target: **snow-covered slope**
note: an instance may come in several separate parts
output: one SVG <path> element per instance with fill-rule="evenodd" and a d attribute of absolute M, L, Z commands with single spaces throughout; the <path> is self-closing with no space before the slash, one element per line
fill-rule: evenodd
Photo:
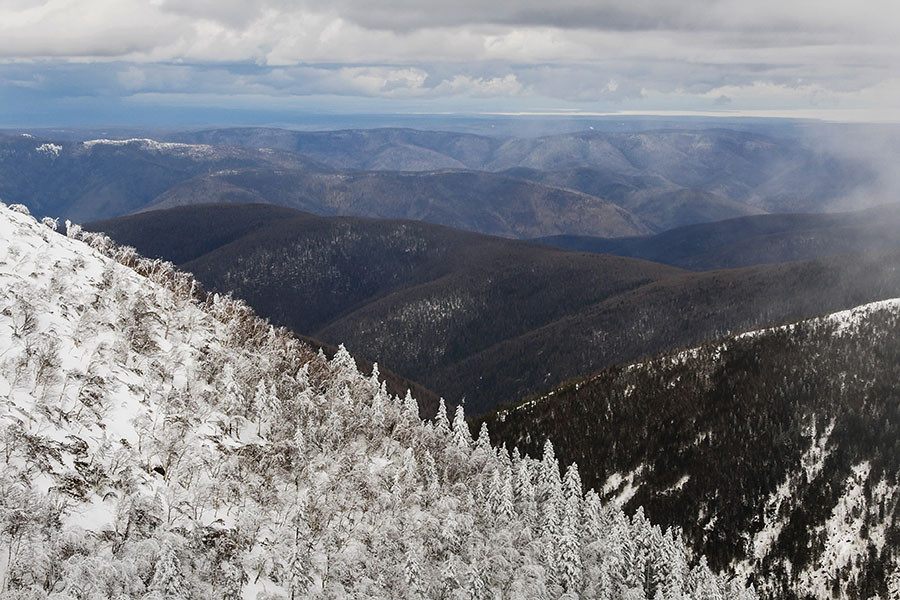
<path fill-rule="evenodd" d="M 91 149 L 97 146 L 125 146 L 132 145 L 140 147 L 147 150 L 158 152 L 168 152 L 190 156 L 196 158 L 203 158 L 208 157 L 214 154 L 215 150 L 212 146 L 201 144 L 190 144 L 166 142 L 160 142 L 155 140 L 144 138 L 134 138 L 122 140 L 98 139 L 84 141 L 82 144 L 85 148 Z"/>
<path fill-rule="evenodd" d="M 390 397 L 374 377 L 363 377 L 346 351 L 329 361 L 255 317 L 243 304 L 221 296 L 199 299 L 193 280 L 162 262 L 145 260 L 103 238 L 69 226 L 67 239 L 18 210 L 0 209 L 0 598 L 418 598 L 676 598 L 750 598 L 752 594 L 711 574 L 702 559 L 692 566 L 677 534 L 653 528 L 640 512 L 631 519 L 590 492 L 584 496 L 576 467 L 561 475 L 549 443 L 540 462 L 491 448 L 486 430 L 474 441 L 460 411 L 451 424 L 443 411 L 432 424 L 419 421 L 414 399 Z"/>
<path fill-rule="evenodd" d="M 553 438 L 561 462 L 579 461 L 585 481 L 601 490 L 601 496 L 620 503 L 630 512 L 641 506 L 652 519 L 681 528 L 690 546 L 708 556 L 711 564 L 754 583 L 763 597 L 790 599 L 900 599 L 900 387 L 897 376 L 900 357 L 900 299 L 889 299 L 799 322 L 740 334 L 683 351 L 605 370 L 566 384 L 485 419 L 499 439 L 534 450 L 533 439 Z"/>

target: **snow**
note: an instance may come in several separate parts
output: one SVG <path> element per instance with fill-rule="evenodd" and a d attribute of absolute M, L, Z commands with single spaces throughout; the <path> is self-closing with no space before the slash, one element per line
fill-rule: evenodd
<path fill-rule="evenodd" d="M 644 465 L 640 465 L 627 473 L 614 473 L 608 476 L 601 489 L 601 493 L 603 497 L 609 498 L 611 504 L 619 508 L 623 508 L 632 499 L 639 489 L 640 485 L 637 481 L 640 477 L 644 470 Z"/>
<path fill-rule="evenodd" d="M 62 146 L 56 144 L 50 143 L 45 143 L 34 149 L 38 152 L 49 156 L 53 158 L 57 158 L 62 150 Z"/>
<path fill-rule="evenodd" d="M 145 149 L 157 152 L 176 152 L 197 157 L 209 156 L 215 152 L 213 146 L 202 144 L 192 144 L 168 142 L 161 142 L 147 138 L 132 138 L 123 140 L 99 139 L 89 140 L 82 142 L 83 146 L 88 149 L 92 149 L 98 146 L 122 146 L 135 145 L 140 146 Z"/>
<path fill-rule="evenodd" d="M 289 591 L 273 582 L 268 577 L 262 577 L 249 581 L 245 586 L 242 593 L 243 600 L 257 600 L 260 596 L 264 597 L 270 595 L 275 597 L 286 598 L 290 597 Z"/>
<path fill-rule="evenodd" d="M 838 325 L 838 334 L 852 333 L 854 328 L 859 325 L 862 321 L 873 313 L 883 310 L 895 310 L 900 308 L 900 298 L 894 298 L 875 302 L 863 305 L 850 309 L 830 314 L 825 317 L 826 321 L 832 322 Z"/>
<path fill-rule="evenodd" d="M 825 524 L 816 528 L 813 533 L 824 537 L 824 552 L 815 563 L 799 573 L 799 579 L 804 588 L 816 590 L 816 597 L 826 599 L 831 597 L 831 584 L 835 574 L 845 570 L 849 572 L 848 580 L 853 580 L 858 573 L 857 558 L 866 554 L 871 543 L 879 555 L 884 546 L 887 522 L 875 520 L 879 524 L 869 529 L 866 536 L 862 534 L 867 516 L 874 512 L 883 499 L 891 500 L 897 498 L 897 489 L 882 481 L 871 489 L 872 498 L 868 502 L 864 495 L 864 490 L 871 468 L 867 460 L 852 466 L 851 473 L 844 482 L 844 491 Z M 849 319 L 856 316 L 851 313 Z"/>
<path fill-rule="evenodd" d="M 834 335 L 841 335 L 852 334 L 856 326 L 873 313 L 882 310 L 900 310 L 900 298 L 891 298 L 862 305 L 849 309 L 828 314 L 817 319 L 810 319 L 809 321 L 819 321 L 827 323 L 833 323 L 838 325 Z M 758 337 L 769 332 L 783 331 L 792 332 L 797 325 L 793 323 L 769 328 L 749 331 L 736 335 L 735 339 Z"/>
<path fill-rule="evenodd" d="M 749 558 L 735 566 L 735 571 L 742 581 L 746 581 L 756 567 L 761 564 L 772 550 L 783 529 L 787 524 L 785 517 L 790 511 L 784 509 L 790 507 L 793 501 L 792 490 L 796 489 L 798 482 L 789 476 L 785 481 L 781 482 L 774 492 L 768 497 L 763 510 L 763 522 L 760 530 L 751 536 L 748 542 Z M 803 433 L 810 439 L 810 445 L 801 457 L 800 465 L 808 481 L 812 481 L 820 475 L 829 453 L 829 441 L 835 425 L 832 420 L 820 434 L 814 424 L 809 425 Z"/>
<path fill-rule="evenodd" d="M 342 348 L 331 361 L 253 316 L 241 303 L 217 296 L 195 301 L 190 280 L 160 262 L 138 260 L 126 250 L 110 248 L 101 236 L 68 232 L 93 244 L 60 235 L 23 212 L 0 207 L 0 461 L 0 522 L 20 521 L 15 545 L 4 529 L 0 548 L 0 588 L 11 581 L 30 597 L 54 575 L 53 598 L 74 588 L 80 597 L 146 598 L 147 586 L 177 585 L 179 572 L 192 578 L 198 600 L 224 597 L 222 585 L 233 585 L 234 596 L 399 598 L 461 596 L 479 572 L 487 595 L 542 586 L 562 567 L 543 548 L 560 546 L 564 536 L 585 574 L 603 566 L 592 544 L 620 553 L 623 538 L 664 547 L 675 569 L 688 570 L 685 550 L 646 521 L 632 523 L 614 507 L 572 492 L 537 497 L 533 491 L 560 485 L 558 464 L 524 458 L 510 464 L 509 456 L 473 443 L 462 419 L 446 430 L 421 423 L 415 403 L 389 396 L 381 383 L 357 372 L 353 359 Z M 532 519 L 559 514 L 564 502 L 587 522 L 563 521 L 564 531 L 537 532 Z M 484 490 L 497 480 L 513 495 L 504 513 L 492 504 Z M 633 495 L 639 470 L 620 477 L 616 500 L 623 504 Z M 693 580 L 725 591 L 725 580 L 701 568 Z M 645 566 L 637 562 L 619 565 L 635 581 Z M 413 557 L 422 576 L 406 577 L 406 557 Z M 513 470 L 528 479 L 519 493 L 512 486 Z M 672 582 L 673 596 L 688 596 L 685 582 Z M 255 400 L 259 387 L 271 391 L 270 399 Z M 610 580 L 607 596 L 622 595 Z M 176 573 L 161 583 L 155 580 L 165 572 Z M 728 593 L 727 600 L 754 596 Z"/>
<path fill-rule="evenodd" d="M 153 411 L 141 403 L 139 394 L 133 392 L 146 384 L 141 371 L 148 366 L 100 360 L 114 351 L 121 336 L 112 320 L 88 339 L 81 339 L 79 317 L 85 314 L 85 303 L 101 305 L 112 303 L 101 291 L 111 277 L 116 279 L 126 295 L 135 298 L 151 294 L 158 295 L 175 311 L 196 311 L 194 318 L 201 322 L 205 317 L 195 309 L 176 303 L 171 294 L 161 293 L 133 271 L 108 259 L 79 242 L 55 233 L 26 215 L 3 209 L 0 223 L 0 276 L 0 309 L 14 318 L 0 322 L 0 361 L 24 346 L 23 336 L 15 330 L 16 319 L 23 320 L 22 307 L 29 306 L 41 344 L 54 344 L 60 371 L 70 374 L 61 382 L 64 395 L 74 395 L 80 386 L 74 378 L 90 372 L 106 381 L 106 406 L 93 424 L 80 422 L 73 428 L 62 422 L 54 424 L 33 417 L 48 400 L 43 397 L 37 384 L 31 389 L 8 379 L 9 369 L 0 369 L 0 389 L 7 402 L 0 407 L 0 425 L 15 420 L 22 421 L 25 431 L 48 441 L 63 443 L 73 438 L 86 444 L 88 453 L 102 453 L 104 448 L 140 445 L 134 422 L 144 419 L 154 420 Z M 65 522 L 99 533 L 116 520 L 116 505 L 94 495 L 85 503 L 72 508 Z M 162 352 L 173 373 L 182 375 L 196 364 L 180 332 L 170 332 L 169 352 Z M 44 493 L 56 484 L 48 475 L 33 480 L 33 485 Z M 62 473 L 74 467 L 74 456 L 63 452 L 58 467 Z M 43 289 L 54 289 L 54 302 L 37 302 Z M 74 273 L 64 282 L 58 279 L 60 271 Z M 101 361 L 107 366 L 96 368 Z M 144 396 L 151 392 L 144 387 Z"/>
<path fill-rule="evenodd" d="M 671 486 L 662 492 L 664 494 L 671 493 L 679 490 L 683 488 L 686 483 L 690 480 L 690 474 L 685 474 L 675 483 Z"/>

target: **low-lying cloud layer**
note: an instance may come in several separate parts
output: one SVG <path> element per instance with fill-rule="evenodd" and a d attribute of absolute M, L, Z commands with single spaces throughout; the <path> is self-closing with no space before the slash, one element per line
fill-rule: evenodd
<path fill-rule="evenodd" d="M 892 1 L 730 0 L 606 0 L 562 0 L 552 3 L 522 0 L 430 2 L 419 0 L 259 0 L 0 0 L 0 99 L 14 108 L 17 103 L 97 96 L 131 102 L 182 103 L 190 95 L 243 105 L 258 97 L 285 98 L 331 97 L 401 101 L 403 110 L 479 109 L 542 110 L 651 110 L 842 111 L 896 119 L 894 98 L 900 89 L 900 7 Z"/>

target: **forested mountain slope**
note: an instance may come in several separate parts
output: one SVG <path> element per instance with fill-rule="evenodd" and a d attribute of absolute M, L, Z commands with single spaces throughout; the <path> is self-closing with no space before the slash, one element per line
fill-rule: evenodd
<path fill-rule="evenodd" d="M 175 260 L 213 290 L 232 291 L 275 322 L 327 342 L 368 348 L 361 354 L 411 378 L 426 377 L 437 366 L 448 366 L 506 339 L 513 338 L 646 283 L 679 274 L 679 270 L 642 261 L 567 252 L 535 244 L 480 235 L 418 222 L 322 217 L 267 205 L 210 205 L 151 212 L 86 226 L 91 230 L 104 231 L 119 242 L 134 246 L 145 255 Z M 371 334 L 362 329 L 335 337 L 319 335 L 368 306 L 387 314 L 386 328 L 394 333 L 391 354 L 379 352 Z M 441 393 L 448 380 L 441 380 L 436 392 Z M 410 372 L 397 371 L 398 364 Z"/>
<path fill-rule="evenodd" d="M 543 246 L 462 232 L 423 223 L 343 218 L 323 218 L 272 207 L 241 205 L 187 207 L 150 213 L 90 225 L 150 256 L 176 260 L 214 290 L 235 292 L 271 320 L 332 344 L 343 343 L 355 354 L 374 360 L 454 401 L 465 398 L 467 412 L 477 414 L 606 366 L 704 342 L 725 334 L 798 319 L 900 295 L 900 251 L 697 274 L 634 259 L 566 252 Z"/>
<path fill-rule="evenodd" d="M 576 170 L 582 168 L 659 177 L 680 188 L 704 191 L 728 200 L 771 212 L 820 211 L 861 183 L 873 181 L 874 176 L 864 163 L 829 156 L 792 140 L 724 129 L 708 129 L 694 131 L 664 130 L 628 133 L 589 131 L 530 139 L 511 139 L 495 152 L 487 168 L 493 170 L 521 167 L 550 172 Z M 578 189 L 592 190 L 597 183 L 590 178 L 577 178 L 569 179 Z"/>
<path fill-rule="evenodd" d="M 682 227 L 651 236 L 628 238 L 605 238 L 565 235 L 540 238 L 536 241 L 572 250 L 612 254 L 639 258 L 694 270 L 724 269 L 825 257 L 829 255 L 890 250 L 900 247 L 900 204 L 890 204 L 854 212 L 823 214 L 760 215 Z"/>
<path fill-rule="evenodd" d="M 329 362 L 289 335 L 256 318 L 242 303 L 221 296 L 197 297 L 196 283 L 167 264 L 139 258 L 131 248 L 117 248 L 107 239 L 68 227 L 68 239 L 6 205 L 0 207 L 0 416 L 0 594 L 4 599 L 64 598 L 219 599 L 523 597 L 750 599 L 754 595 L 711 573 L 703 560 L 690 561 L 676 534 L 659 530 L 640 514 L 631 518 L 583 490 L 576 468 L 561 473 L 548 443 L 539 461 L 491 448 L 486 429 L 474 441 L 459 409 L 451 424 L 442 410 L 433 424 L 420 422 L 414 399 L 390 396 L 375 377 L 362 377 L 344 350 Z"/>
<path fill-rule="evenodd" d="M 563 463 L 577 462 L 586 483 L 631 511 L 641 505 L 651 519 L 683 528 L 687 540 L 718 568 L 728 569 L 753 582 L 766 598 L 896 598 L 900 590 L 900 430 L 900 382 L 896 376 L 900 357 L 900 300 L 889 300 L 791 325 L 744 334 L 639 363 L 616 367 L 567 383 L 547 393 L 489 415 L 484 420 L 501 442 L 536 451 L 545 438 L 554 439 L 557 455 Z"/>

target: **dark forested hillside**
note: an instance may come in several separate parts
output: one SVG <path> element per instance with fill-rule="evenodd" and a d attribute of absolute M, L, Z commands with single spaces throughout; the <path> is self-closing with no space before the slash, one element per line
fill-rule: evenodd
<path fill-rule="evenodd" d="M 613 368 L 568 383 L 514 407 L 503 409 L 483 419 L 502 442 L 535 452 L 548 437 L 564 462 L 576 462 L 586 482 L 632 509 L 642 505 L 651 519 L 681 527 L 689 541 L 708 555 L 713 565 L 747 575 L 768 598 L 831 598 L 834 592 L 848 598 L 886 597 L 886 584 L 900 563 L 900 446 L 900 383 L 896 377 L 900 357 L 900 302 L 893 301 L 791 326 L 731 338 L 637 364 Z"/>
<path fill-rule="evenodd" d="M 711 270 L 819 258 L 831 255 L 888 250 L 900 247 L 900 204 L 889 204 L 856 212 L 820 214 L 763 215 L 725 220 L 720 222 L 687 226 L 654 235 L 631 238 L 602 238 L 587 236 L 562 235 L 540 238 L 535 241 L 577 251 L 604 253 L 640 258 L 693 270 Z"/>
<path fill-rule="evenodd" d="M 190 206 L 89 225 L 149 255 L 174 259 L 213 289 L 233 292 L 275 322 L 329 343 L 345 343 L 354 353 L 404 375 L 455 401 L 465 397 L 467 411 L 476 414 L 602 367 L 706 341 L 727 333 L 778 323 L 900 295 L 900 252 L 855 256 L 698 274 L 633 259 L 567 252 L 538 245 L 462 232 L 424 223 L 345 218 L 322 218 L 286 209 L 248 205 Z"/>

